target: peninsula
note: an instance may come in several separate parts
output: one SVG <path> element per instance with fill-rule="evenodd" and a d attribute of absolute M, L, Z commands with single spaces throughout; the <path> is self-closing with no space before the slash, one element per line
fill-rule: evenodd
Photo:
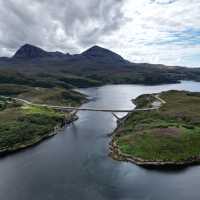
<path fill-rule="evenodd" d="M 36 88 L 24 86 L 19 87 L 13 86 L 0 86 L 0 92 L 4 94 L 9 93 L 10 97 L 0 96 L 0 156 L 5 155 L 11 152 L 26 148 L 36 144 L 47 138 L 52 136 L 58 133 L 60 129 L 66 124 L 71 122 L 78 118 L 74 114 L 69 111 L 61 112 L 56 110 L 52 108 L 41 106 L 36 103 L 46 103 L 56 105 L 74 106 L 78 106 L 86 101 L 86 96 L 74 91 L 57 88 L 50 89 L 44 88 Z M 23 103 L 15 100 L 15 97 L 22 97 L 25 99 Z M 36 104 L 30 104 L 24 103 L 27 101 L 31 100 Z M 6 87 L 4 92 L 3 87 Z"/>
<path fill-rule="evenodd" d="M 187 165 L 200 162 L 200 93 L 195 93 L 183 91 L 169 91 L 158 94 L 162 105 L 159 106 L 159 102 L 154 99 L 155 95 L 144 95 L 140 96 L 134 101 L 137 107 L 137 108 L 152 107 L 158 106 L 158 108 L 153 110 L 136 112 L 131 113 L 120 122 L 116 130 L 115 130 L 111 144 L 111 154 L 114 159 L 126 161 L 139 165 L 146 166 L 181 165 Z"/>

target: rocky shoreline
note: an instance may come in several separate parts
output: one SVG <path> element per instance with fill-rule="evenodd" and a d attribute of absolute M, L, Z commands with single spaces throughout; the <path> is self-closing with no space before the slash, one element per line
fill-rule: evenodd
<path fill-rule="evenodd" d="M 28 142 L 25 144 L 19 144 L 14 147 L 10 148 L 1 149 L 0 152 L 0 157 L 6 156 L 6 155 L 18 152 L 31 147 L 35 146 L 45 140 L 56 135 L 61 131 L 62 131 L 64 127 L 65 127 L 71 123 L 77 120 L 78 120 L 78 116 L 76 114 L 72 114 L 70 117 L 66 118 L 54 127 L 54 130 L 49 133 L 45 135 L 35 139 L 34 141 Z"/>
<path fill-rule="evenodd" d="M 145 160 L 141 158 L 132 156 L 128 154 L 122 153 L 119 148 L 115 141 L 115 137 L 117 137 L 116 136 L 112 137 L 112 140 L 109 145 L 109 149 L 110 153 L 109 154 L 114 160 L 123 161 L 135 164 L 139 166 L 148 167 L 172 167 L 187 166 L 191 165 L 198 164 L 200 163 L 200 156 L 195 158 L 187 159 L 189 160 L 174 162 L 176 161 L 167 161 L 155 160 L 149 161 L 151 160 Z"/>
<path fill-rule="evenodd" d="M 131 114 L 132 113 L 128 113 L 125 117 L 122 118 L 117 121 L 117 126 L 113 132 L 113 133 L 110 134 L 111 138 L 111 142 L 109 144 L 109 156 L 113 158 L 114 160 L 127 162 L 140 166 L 153 168 L 156 167 L 156 168 L 163 167 L 183 167 L 198 164 L 200 164 L 200 155 L 197 157 L 192 157 L 189 159 L 181 161 L 172 161 L 152 160 L 147 160 L 127 154 L 123 153 L 119 148 L 119 147 L 116 142 L 116 140 L 121 134 L 120 127 L 121 129 L 121 124 L 128 119 Z M 132 103 L 135 103 L 135 99 L 132 99 Z"/>

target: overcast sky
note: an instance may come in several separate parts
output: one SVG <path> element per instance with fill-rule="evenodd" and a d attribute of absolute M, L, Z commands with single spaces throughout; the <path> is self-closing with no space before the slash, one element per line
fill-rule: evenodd
<path fill-rule="evenodd" d="M 171 65 L 178 65 L 200 67 L 200 0 L 81 0 L 0 0 L 0 56 L 10 56 L 23 44 L 28 43 L 39 46 L 49 51 L 53 51 L 57 50 L 72 53 L 78 53 L 94 45 L 99 45 L 117 52 L 125 58 L 135 62 L 161 63 Z"/>

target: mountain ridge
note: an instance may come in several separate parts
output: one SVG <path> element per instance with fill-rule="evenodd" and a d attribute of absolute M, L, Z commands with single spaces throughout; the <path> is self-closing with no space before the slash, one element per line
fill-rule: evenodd
<path fill-rule="evenodd" d="M 98 62 L 103 62 L 101 61 L 105 58 L 113 62 L 114 61 L 119 61 L 120 64 L 147 65 L 152 65 L 160 67 L 165 67 L 172 68 L 183 67 L 181 66 L 170 66 L 163 64 L 140 63 L 137 63 L 131 62 L 125 59 L 120 55 L 111 50 L 105 48 L 97 45 L 95 45 L 78 54 L 74 54 L 66 53 L 58 51 L 50 52 L 52 51 L 47 51 L 43 49 L 40 47 L 30 44 L 27 43 L 18 48 L 12 57 L 0 57 L 0 60 L 7 61 L 11 59 L 16 59 L 20 60 L 24 59 L 29 60 L 33 59 L 50 58 L 54 58 L 52 59 L 59 58 L 63 58 L 69 60 L 73 60 L 77 58 L 80 59 L 80 58 L 91 59 L 97 59 Z M 106 62 L 105 59 L 104 63 Z"/>
<path fill-rule="evenodd" d="M 46 51 L 39 47 L 29 44 L 23 44 L 25 45 L 21 46 L 11 58 L 24 59 L 29 59 L 45 57 L 60 57 L 65 56 L 65 54 L 61 52 L 55 51 L 57 52 L 50 52 Z"/>
<path fill-rule="evenodd" d="M 123 57 L 112 51 L 96 45 L 82 52 L 82 53 L 73 55 L 60 52 L 49 52 L 33 45 L 25 44 L 17 50 L 13 57 L 9 58 L 0 58 L 0 76 L 1 74 L 1 70 L 17 71 L 23 74 L 25 73 L 29 76 L 35 76 L 41 80 L 45 79 L 49 80 L 52 76 L 60 82 L 63 82 L 62 76 L 65 74 L 75 76 L 100 82 L 103 84 L 148 84 L 150 85 L 155 84 L 176 83 L 181 81 L 179 80 L 191 80 L 200 81 L 200 68 L 189 68 L 177 66 L 169 66 L 160 64 L 138 63 L 134 63 L 124 59 Z M 10 78 L 6 78 L 7 82 L 9 82 Z M 41 78 L 40 74 L 45 74 Z"/>
<path fill-rule="evenodd" d="M 39 47 L 29 44 L 25 44 L 21 46 L 11 58 L 18 59 L 32 59 L 51 58 L 55 58 L 74 59 L 76 58 L 79 59 L 81 58 L 94 60 L 97 62 L 104 62 L 104 63 L 108 62 L 114 64 L 120 63 L 123 64 L 127 63 L 127 62 L 123 57 L 116 53 L 112 51 L 102 47 L 96 45 L 91 47 L 88 49 L 79 54 L 76 54 L 72 55 L 68 53 L 59 52 L 59 51 L 54 52 L 50 52 L 46 51 Z"/>

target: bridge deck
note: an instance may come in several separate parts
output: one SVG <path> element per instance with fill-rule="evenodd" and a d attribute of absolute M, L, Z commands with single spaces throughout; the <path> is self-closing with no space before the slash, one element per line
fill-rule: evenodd
<path fill-rule="evenodd" d="M 29 105 L 45 107 L 54 109 L 62 111 L 86 111 L 103 112 L 120 113 L 127 113 L 139 111 L 146 111 L 155 110 L 159 108 L 159 107 L 146 108 L 140 109 L 126 109 L 122 110 L 118 109 L 100 109 L 86 108 L 74 107 L 58 106 L 43 104 L 36 104 L 26 100 L 17 98 L 11 98 L 17 101 L 19 101 Z M 12 97 L 8 97 L 2 96 L 0 97 L 8 98 L 8 99 Z M 156 97 L 157 99 L 159 98 L 157 97 Z M 159 101 L 161 101 L 160 98 Z"/>
<path fill-rule="evenodd" d="M 117 109 L 101 109 L 85 108 L 80 108 L 72 107 L 68 107 L 52 106 L 54 107 L 50 107 L 52 108 L 60 110 L 69 110 L 84 111 L 89 111 L 100 112 L 104 112 L 123 113 L 123 112 L 126 113 L 139 111 L 143 111 L 154 110 L 158 108 L 152 108 L 136 109 L 127 109 L 125 110 L 121 109 L 123 110 Z"/>

